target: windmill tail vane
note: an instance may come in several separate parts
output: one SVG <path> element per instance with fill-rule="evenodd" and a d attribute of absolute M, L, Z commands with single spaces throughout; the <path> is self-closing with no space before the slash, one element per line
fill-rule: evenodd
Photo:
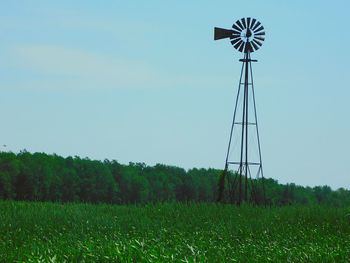
<path fill-rule="evenodd" d="M 250 54 L 256 51 L 261 47 L 265 37 L 265 33 L 264 28 L 260 22 L 253 18 L 248 17 L 238 20 L 232 25 L 231 29 L 214 28 L 214 40 L 229 39 L 233 47 L 238 51 L 244 53 L 244 58 L 239 60 L 243 63 L 241 71 L 237 96 L 234 108 L 233 119 L 229 139 L 224 170 L 219 179 L 218 186 L 218 196 L 217 200 L 221 202 L 225 200 L 239 205 L 243 202 L 250 202 L 258 204 L 265 203 L 265 194 L 260 142 L 257 117 L 252 70 L 252 66 L 251 62 L 258 62 L 250 58 Z M 237 144 L 231 144 L 234 140 Z M 233 147 L 233 145 L 239 145 L 239 147 Z M 254 152 L 259 154 L 254 156 Z"/>

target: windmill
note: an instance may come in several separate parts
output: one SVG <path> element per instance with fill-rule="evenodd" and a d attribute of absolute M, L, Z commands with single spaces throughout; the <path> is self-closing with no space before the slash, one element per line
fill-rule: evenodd
<path fill-rule="evenodd" d="M 255 100 L 252 67 L 252 62 L 258 61 L 251 59 L 251 54 L 262 46 L 265 36 L 264 28 L 258 20 L 249 17 L 238 20 L 232 25 L 232 29 L 214 28 L 214 40 L 229 38 L 231 43 L 235 49 L 245 54 L 243 58 L 239 60 L 242 64 L 238 90 L 234 110 L 227 151 L 224 170 L 219 180 L 219 184 L 218 201 L 223 201 L 228 195 L 229 201 L 239 205 L 243 202 L 261 203 L 265 203 L 265 196 L 264 181 L 261 152 Z"/>

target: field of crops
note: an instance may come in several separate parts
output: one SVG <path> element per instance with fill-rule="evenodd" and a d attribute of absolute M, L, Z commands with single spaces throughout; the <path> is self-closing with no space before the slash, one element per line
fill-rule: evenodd
<path fill-rule="evenodd" d="M 77 204 L 62 204 L 0 201 L 0 262 L 62 262 L 66 261 L 95 262 L 213 262 L 348 262 L 350 258 L 350 209 L 341 208 L 304 207 L 260 208 L 245 206 L 239 208 L 227 205 L 203 204 L 165 204 L 141 206 L 120 206 Z"/>

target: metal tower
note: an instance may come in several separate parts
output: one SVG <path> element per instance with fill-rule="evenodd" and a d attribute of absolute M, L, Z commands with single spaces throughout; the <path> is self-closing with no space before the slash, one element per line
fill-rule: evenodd
<path fill-rule="evenodd" d="M 242 65 L 237 95 L 234 110 L 225 163 L 225 168 L 219 180 L 218 202 L 226 201 L 240 205 L 243 202 L 249 202 L 257 204 L 265 204 L 265 198 L 264 180 L 261 153 L 254 89 L 252 67 L 252 62 L 258 61 L 251 59 L 251 53 L 259 49 L 262 45 L 265 36 L 264 27 L 255 18 L 242 18 L 234 23 L 231 30 L 214 27 L 214 40 L 229 38 L 233 47 L 244 54 L 243 59 L 240 59 Z"/>

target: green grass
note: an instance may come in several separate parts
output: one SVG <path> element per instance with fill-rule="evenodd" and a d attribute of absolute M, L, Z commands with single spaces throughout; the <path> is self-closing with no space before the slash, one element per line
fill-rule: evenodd
<path fill-rule="evenodd" d="M 143 206 L 124 206 L 73 204 L 62 204 L 0 201 L 0 262 L 85 262 L 183 262 L 348 262 L 350 258 L 350 209 L 341 208 L 307 207 L 256 208 L 247 206 L 237 207 L 226 205 L 204 204 L 166 204 Z"/>

